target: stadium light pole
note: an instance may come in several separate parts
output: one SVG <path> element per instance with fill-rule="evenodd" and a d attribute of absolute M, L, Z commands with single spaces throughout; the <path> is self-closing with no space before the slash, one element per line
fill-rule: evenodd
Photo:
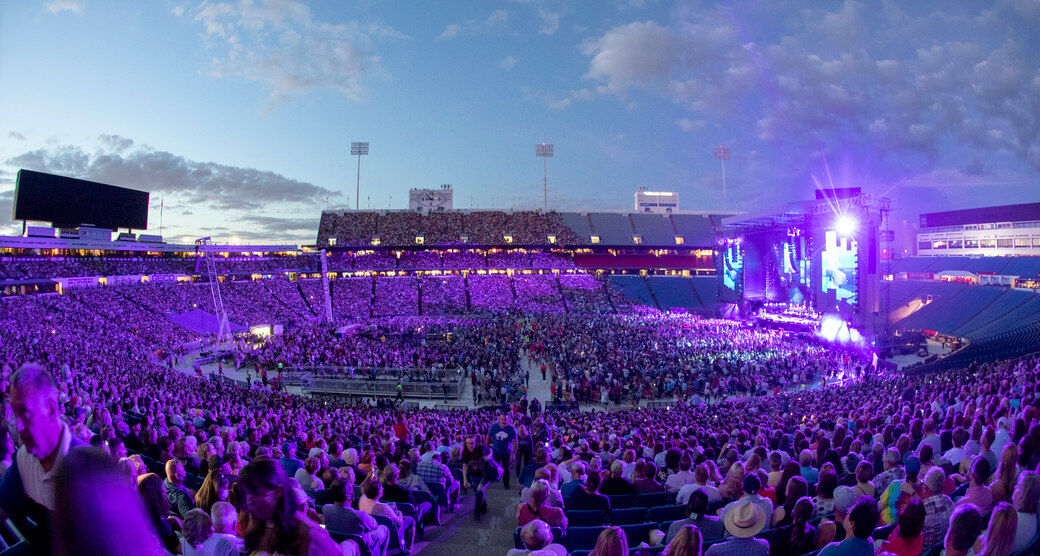
<path fill-rule="evenodd" d="M 360 192 L 360 171 L 361 155 L 369 155 L 369 142 L 351 142 L 351 156 L 358 156 L 357 183 L 356 210 L 359 210 Z"/>
<path fill-rule="evenodd" d="M 543 211 L 547 211 L 547 158 L 554 156 L 554 144 L 548 144 L 544 142 L 536 145 L 536 156 L 543 157 Z"/>
<path fill-rule="evenodd" d="M 725 168 L 725 160 L 730 159 L 730 148 L 723 146 L 719 146 L 714 149 L 714 158 L 721 161 L 724 198 L 724 210 L 728 210 L 728 200 L 726 191 Z"/>

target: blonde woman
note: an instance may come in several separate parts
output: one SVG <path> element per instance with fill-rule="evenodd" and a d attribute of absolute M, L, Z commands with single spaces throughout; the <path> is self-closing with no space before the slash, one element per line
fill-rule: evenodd
<path fill-rule="evenodd" d="M 1001 454 L 997 470 L 990 485 L 992 496 L 994 502 L 1010 502 L 1019 471 L 1018 464 L 1019 453 L 1018 446 L 1013 443 L 1008 443 L 1004 448 Z"/>
<path fill-rule="evenodd" d="M 745 473 L 745 468 L 741 463 L 737 462 L 732 465 L 729 471 L 719 488 L 719 494 L 725 500 L 741 497 L 743 480 Z"/>
<path fill-rule="evenodd" d="M 694 525 L 685 525 L 679 531 L 663 551 L 663 556 L 701 556 L 702 538 L 701 531 Z"/>
<path fill-rule="evenodd" d="M 994 508 L 985 537 L 982 541 L 982 550 L 976 552 L 981 556 L 1009 556 L 1013 550 L 1018 519 L 1017 513 L 1014 507 L 1005 502 L 1001 502 Z"/>
<path fill-rule="evenodd" d="M 596 545 L 589 556 L 629 556 L 629 550 L 626 536 L 623 530 L 617 526 L 609 526 L 603 530 L 597 539 Z"/>

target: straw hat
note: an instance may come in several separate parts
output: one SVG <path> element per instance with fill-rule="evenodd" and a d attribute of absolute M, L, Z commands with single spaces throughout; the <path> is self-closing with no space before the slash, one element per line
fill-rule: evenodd
<path fill-rule="evenodd" d="M 752 502 L 746 501 L 726 511 L 724 519 L 725 527 L 733 536 L 743 538 L 752 537 L 764 529 L 769 516 L 760 512 Z"/>

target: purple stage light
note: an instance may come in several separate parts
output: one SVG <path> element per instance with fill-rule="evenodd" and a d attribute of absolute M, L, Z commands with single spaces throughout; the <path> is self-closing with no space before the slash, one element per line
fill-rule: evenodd
<path fill-rule="evenodd" d="M 854 233 L 857 227 L 857 223 L 855 219 L 848 215 L 842 215 L 834 222 L 834 227 L 840 236 L 848 236 Z"/>

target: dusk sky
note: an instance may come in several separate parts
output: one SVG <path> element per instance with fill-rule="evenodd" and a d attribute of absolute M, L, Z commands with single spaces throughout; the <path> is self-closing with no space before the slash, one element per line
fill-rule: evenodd
<path fill-rule="evenodd" d="M 150 233 L 158 233 L 160 200 L 164 198 L 163 233 L 171 242 L 209 234 L 222 241 L 312 243 L 322 208 L 353 206 L 357 161 L 348 155 L 351 140 L 371 141 L 371 153 L 361 163 L 362 208 L 406 208 L 409 188 L 454 184 L 456 208 L 533 208 L 542 204 L 542 161 L 533 153 L 536 142 L 554 142 L 557 156 L 549 161 L 549 206 L 561 210 L 630 210 L 638 186 L 679 192 L 684 210 L 723 210 L 722 177 L 712 147 L 726 144 L 732 151 L 725 170 L 730 210 L 754 210 L 811 197 L 814 185 L 856 186 L 895 198 L 899 216 L 913 220 L 922 212 L 1040 200 L 1040 1 L 952 2 L 673 2 L 642 0 L 477 2 L 267 1 L 211 2 L 0 1 L 0 233 L 19 233 L 20 223 L 9 222 L 15 172 L 22 167 L 151 191 Z"/>

